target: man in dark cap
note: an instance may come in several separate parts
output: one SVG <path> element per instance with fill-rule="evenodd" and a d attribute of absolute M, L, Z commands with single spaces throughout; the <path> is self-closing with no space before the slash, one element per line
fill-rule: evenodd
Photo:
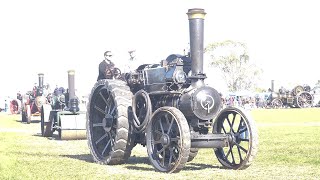
<path fill-rule="evenodd" d="M 112 79 L 112 74 L 107 74 L 109 73 L 107 72 L 112 73 L 112 69 L 114 68 L 114 63 L 111 61 L 112 55 L 111 51 L 106 51 L 104 54 L 105 59 L 99 64 L 99 74 L 97 80 L 97 81 L 101 79 L 106 79 L 111 77 Z"/>

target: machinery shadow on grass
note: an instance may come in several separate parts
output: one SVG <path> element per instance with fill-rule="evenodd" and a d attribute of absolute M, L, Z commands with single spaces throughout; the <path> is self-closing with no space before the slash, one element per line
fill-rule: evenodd
<path fill-rule="evenodd" d="M 126 162 L 126 164 L 150 164 L 148 157 L 143 157 L 131 156 Z"/>
<path fill-rule="evenodd" d="M 151 171 L 155 171 L 153 167 L 151 165 L 148 157 L 137 157 L 133 156 L 132 158 L 131 156 L 125 164 L 130 164 L 126 166 L 125 167 L 125 168 L 133 170 Z M 182 169 L 187 170 L 195 170 L 212 169 L 226 169 L 223 167 L 219 166 L 215 166 L 206 164 L 196 163 L 187 163 L 185 167 Z M 150 168 L 144 167 L 139 166 L 138 164 L 146 164 L 150 165 Z"/>
<path fill-rule="evenodd" d="M 60 135 L 54 134 L 53 133 L 52 137 L 45 137 L 41 135 L 43 134 L 39 133 L 35 133 L 37 134 L 33 134 L 32 136 L 44 138 L 47 138 L 49 140 L 61 140 L 59 136 Z"/>
<path fill-rule="evenodd" d="M 90 163 L 94 163 L 94 161 L 91 154 L 82 154 L 78 155 L 61 155 L 61 157 L 65 157 L 79 160 L 84 161 Z"/>
<path fill-rule="evenodd" d="M 32 119 L 31 124 L 36 123 L 40 123 L 42 121 L 40 120 L 33 120 Z M 16 122 L 27 124 L 27 122 L 22 122 L 22 120 L 21 119 L 17 119 Z"/>
<path fill-rule="evenodd" d="M 211 169 L 221 169 L 221 167 L 219 166 L 215 166 L 206 164 L 194 163 L 187 163 L 185 167 L 182 169 L 187 170 L 196 170 Z"/>
<path fill-rule="evenodd" d="M 220 169 L 222 168 L 218 166 L 214 166 L 205 164 L 193 163 L 188 163 L 190 164 L 186 164 L 186 166 L 182 169 L 185 170 L 189 170 L 193 171 L 195 170 L 212 169 Z M 155 170 L 150 164 L 150 168 L 138 166 L 136 165 L 127 165 L 129 166 L 125 166 L 125 168 L 133 170 L 151 171 L 155 171 Z M 151 163 L 146 163 L 149 164 Z"/>
<path fill-rule="evenodd" d="M 149 171 L 154 171 L 154 169 L 150 163 L 149 158 L 147 157 L 143 157 L 131 156 L 125 163 L 125 168 L 132 170 L 136 170 Z M 141 167 L 140 164 L 146 164 L 150 166 L 150 168 L 148 167 Z"/>
<path fill-rule="evenodd" d="M 59 136 L 58 134 L 54 134 L 50 137 L 45 137 L 41 135 L 43 134 L 39 133 L 35 133 L 37 134 L 33 134 L 32 136 L 44 138 L 47 138 L 48 140 L 63 141 L 69 141 L 67 140 L 62 140 Z"/>

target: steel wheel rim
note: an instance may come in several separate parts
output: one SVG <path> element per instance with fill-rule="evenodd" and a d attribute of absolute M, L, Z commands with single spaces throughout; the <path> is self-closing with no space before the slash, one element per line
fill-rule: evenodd
<path fill-rule="evenodd" d="M 92 117 L 89 119 L 93 119 L 90 122 L 91 134 L 90 134 L 92 141 L 92 145 L 100 159 L 104 159 L 109 156 L 112 151 L 115 140 L 116 133 L 117 129 L 116 130 L 117 125 L 116 122 L 117 112 L 116 105 L 114 101 L 113 97 L 108 89 L 103 87 L 98 89 L 93 96 L 93 100 L 90 108 L 93 113 L 91 113 Z"/>
<path fill-rule="evenodd" d="M 229 147 L 217 148 L 216 150 L 216 154 L 219 158 L 220 162 L 225 165 L 236 169 L 241 166 L 243 162 L 245 162 L 249 155 L 251 150 L 252 134 L 250 127 L 244 116 L 236 111 L 229 112 L 225 112 L 221 119 L 218 123 L 217 128 L 217 133 L 229 134 Z"/>
<path fill-rule="evenodd" d="M 167 172 L 174 168 L 176 164 L 178 164 L 181 154 L 181 134 L 179 125 L 175 116 L 170 112 L 166 111 L 162 111 L 155 116 L 152 121 L 151 140 L 151 145 L 152 157 L 153 165 L 155 165 L 157 169 Z"/>
<path fill-rule="evenodd" d="M 300 108 L 311 106 L 312 102 L 312 97 L 309 93 L 303 92 L 305 93 L 301 93 L 298 97 L 297 104 L 298 102 L 299 107 L 302 107 Z"/>
<path fill-rule="evenodd" d="M 274 108 L 278 108 L 282 107 L 282 101 L 279 99 L 275 99 L 272 104 L 272 105 Z"/>

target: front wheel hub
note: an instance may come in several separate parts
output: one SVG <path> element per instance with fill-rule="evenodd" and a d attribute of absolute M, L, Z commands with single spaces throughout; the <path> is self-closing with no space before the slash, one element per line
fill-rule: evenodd
<path fill-rule="evenodd" d="M 170 137 L 166 134 L 162 135 L 162 137 L 160 139 L 162 145 L 164 146 L 168 146 L 170 143 Z"/>
<path fill-rule="evenodd" d="M 228 137 L 229 144 L 230 144 L 232 145 L 236 143 L 237 139 L 237 138 L 234 133 L 231 132 Z"/>
<path fill-rule="evenodd" d="M 113 120 L 114 119 L 112 115 L 108 114 L 106 114 L 102 121 L 104 130 L 107 132 L 110 132 L 111 128 L 112 128 Z"/>

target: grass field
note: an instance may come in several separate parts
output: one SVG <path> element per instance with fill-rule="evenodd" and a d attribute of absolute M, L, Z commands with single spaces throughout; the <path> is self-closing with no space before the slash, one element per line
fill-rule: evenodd
<path fill-rule="evenodd" d="M 224 169 L 217 160 L 212 149 L 201 149 L 195 159 L 191 162 L 187 163 L 186 167 L 179 173 L 173 174 L 160 173 L 155 171 L 149 161 L 147 155 L 146 148 L 139 146 L 135 147 L 131 156 L 126 164 L 113 166 L 101 165 L 94 163 L 89 151 L 86 140 L 63 141 L 57 140 L 55 135 L 53 138 L 45 138 L 40 136 L 40 122 L 35 122 L 28 124 L 21 123 L 20 116 L 16 115 L 7 115 L 0 112 L 0 179 L 320 179 L 320 109 L 285 109 L 273 110 L 269 109 L 257 110 L 253 110 L 252 114 L 258 125 L 259 143 L 259 151 L 252 165 L 247 170 L 232 170 Z"/>

